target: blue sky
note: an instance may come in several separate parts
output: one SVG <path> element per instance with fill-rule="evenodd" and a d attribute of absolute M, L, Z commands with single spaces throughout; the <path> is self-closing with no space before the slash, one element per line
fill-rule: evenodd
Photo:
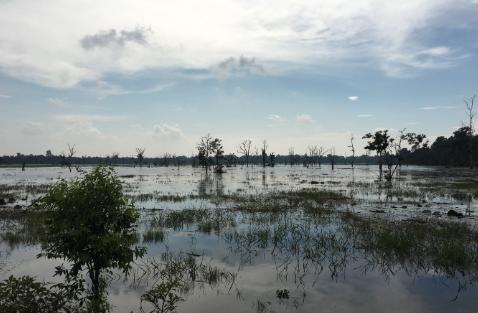
<path fill-rule="evenodd" d="M 302 154 L 308 145 L 320 145 L 346 154 L 349 136 L 354 133 L 359 147 L 362 134 L 381 128 L 402 129 L 426 134 L 431 138 L 449 134 L 465 120 L 463 99 L 478 92 L 478 0 L 428 0 L 374 1 L 370 0 L 284 1 L 221 0 L 189 1 L 30 1 L 0 0 L 0 154 L 62 152 L 68 144 L 76 144 L 79 155 L 134 154 L 135 147 L 145 147 L 147 156 L 156 156 L 164 153 L 191 154 L 200 136 L 208 133 L 222 138 L 227 152 L 235 152 L 241 140 L 251 139 L 257 147 L 264 138 L 273 152 L 285 154 L 290 146 Z"/>

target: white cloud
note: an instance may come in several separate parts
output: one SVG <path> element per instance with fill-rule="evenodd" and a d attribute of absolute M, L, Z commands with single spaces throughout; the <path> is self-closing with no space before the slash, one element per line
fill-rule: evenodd
<path fill-rule="evenodd" d="M 2 71 L 16 78 L 56 88 L 71 88 L 84 82 L 103 80 L 112 73 L 130 74 L 142 70 L 198 69 L 203 71 L 223 66 L 227 71 L 260 72 L 265 68 L 272 73 L 298 67 L 309 69 L 322 65 L 339 64 L 349 61 L 366 61 L 379 67 L 389 76 L 405 76 L 416 71 L 451 66 L 465 56 L 467 51 L 442 45 L 428 45 L 421 31 L 437 26 L 449 27 L 442 13 L 459 8 L 464 11 L 474 4 L 464 0 L 404 0 L 400 1 L 340 0 L 313 1 L 309 0 L 257 1 L 212 0 L 196 1 L 126 1 L 105 0 L 100 2 L 91 0 L 79 2 L 50 0 L 40 1 L 19 0 L 2 2 L 0 13 L 0 67 Z M 196 78 L 198 71 L 189 71 Z M 149 28 L 138 27 L 139 23 Z"/>
<path fill-rule="evenodd" d="M 163 91 L 171 88 L 176 84 L 174 83 L 166 83 L 162 84 L 158 84 L 151 87 L 145 88 L 146 89 L 134 90 L 130 91 L 130 93 L 146 94 L 162 92 Z"/>
<path fill-rule="evenodd" d="M 425 106 L 418 109 L 423 110 L 427 110 L 425 111 L 434 110 L 441 110 L 454 109 L 457 107 L 453 106 Z"/>
<path fill-rule="evenodd" d="M 451 51 L 449 47 L 441 46 L 437 47 L 435 47 L 421 51 L 420 54 L 438 56 L 450 54 Z"/>
<path fill-rule="evenodd" d="M 34 136 L 43 134 L 46 130 L 46 125 L 40 122 L 27 122 L 22 128 L 22 133 L 29 136 Z"/>
<path fill-rule="evenodd" d="M 296 122 L 301 125 L 305 125 L 314 123 L 315 122 L 312 117 L 308 114 L 301 114 L 296 117 Z"/>
<path fill-rule="evenodd" d="M 160 135 L 158 136 L 166 137 L 172 139 L 177 139 L 183 137 L 183 132 L 179 126 L 177 125 L 170 125 L 165 123 L 165 124 L 160 125 L 162 124 L 154 125 L 153 127 L 153 131 L 155 135 Z"/>
<path fill-rule="evenodd" d="M 91 122 L 112 122 L 125 120 L 125 117 L 119 116 L 104 115 L 90 114 L 67 114 L 65 115 L 57 115 L 53 117 L 56 119 L 62 121 L 66 123 Z"/>
<path fill-rule="evenodd" d="M 357 117 L 360 118 L 369 118 L 374 116 L 371 114 L 358 114 Z"/>
<path fill-rule="evenodd" d="M 350 96 L 349 95 L 348 100 L 352 101 L 356 101 L 360 99 L 359 98 L 358 96 Z"/>
<path fill-rule="evenodd" d="M 116 96 L 132 94 L 150 94 L 162 92 L 171 88 L 175 86 L 175 82 L 162 83 L 154 85 L 153 86 L 140 89 L 135 89 L 129 88 L 115 84 L 110 83 L 103 80 L 99 80 L 92 86 L 85 87 L 85 89 L 90 90 L 99 95 L 99 99 L 109 96 Z"/>
<path fill-rule="evenodd" d="M 66 100 L 58 98 L 47 98 L 47 103 L 50 105 L 54 107 L 61 108 L 69 107 L 68 103 Z"/>
<path fill-rule="evenodd" d="M 287 121 L 287 119 L 276 114 L 269 114 L 269 115 L 265 117 L 265 119 L 278 123 L 283 123 Z"/>
<path fill-rule="evenodd" d="M 9 95 L 3 94 L 0 94 L 0 98 L 6 99 L 13 98 Z"/>
<path fill-rule="evenodd" d="M 99 137 L 103 135 L 103 134 L 91 121 L 83 120 L 78 120 L 67 125 L 65 132 L 76 136 L 80 135 L 83 136 L 88 136 Z"/>

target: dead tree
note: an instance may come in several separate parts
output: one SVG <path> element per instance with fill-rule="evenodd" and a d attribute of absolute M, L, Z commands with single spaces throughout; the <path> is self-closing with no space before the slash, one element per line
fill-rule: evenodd
<path fill-rule="evenodd" d="M 350 149 L 352 153 L 352 158 L 351 163 L 352 169 L 354 168 L 355 156 L 354 138 L 354 137 L 353 133 L 350 138 L 350 145 L 348 146 Z"/>
<path fill-rule="evenodd" d="M 254 157 L 253 161 L 254 160 L 253 164 L 257 162 L 258 162 L 259 158 L 259 150 L 257 146 L 254 146 Z"/>
<path fill-rule="evenodd" d="M 262 159 L 262 163 L 263 167 L 266 167 L 267 159 L 267 147 L 268 149 L 267 141 L 265 140 L 263 140 L 263 145 L 261 149 Z"/>
<path fill-rule="evenodd" d="M 140 167 L 142 167 L 144 159 L 145 148 L 136 148 L 137 158 L 138 161 L 137 161 Z"/>
<path fill-rule="evenodd" d="M 333 170 L 335 169 L 335 165 L 336 161 L 335 158 L 335 147 L 331 147 L 329 151 L 328 157 L 331 164 L 331 169 Z"/>
<path fill-rule="evenodd" d="M 249 166 L 249 162 L 251 150 L 251 147 L 252 141 L 248 139 L 241 142 L 241 143 L 238 148 L 238 153 L 242 154 L 246 159 L 246 164 L 247 168 Z"/>
<path fill-rule="evenodd" d="M 294 147 L 290 147 L 288 151 L 289 151 L 289 158 L 290 166 L 293 166 L 295 162 L 295 154 Z"/>
<path fill-rule="evenodd" d="M 76 152 L 76 148 L 75 145 L 71 146 L 68 143 L 68 149 L 67 162 L 66 162 L 70 172 L 71 172 L 72 162 L 73 164 L 73 158 Z"/>
<path fill-rule="evenodd" d="M 319 167 L 320 169 L 321 165 L 322 159 L 324 156 L 326 152 L 326 149 L 324 147 L 320 146 L 317 151 L 317 159 Z"/>
<path fill-rule="evenodd" d="M 310 164 L 311 162 L 314 167 L 317 163 L 318 151 L 319 149 L 317 145 L 313 145 L 315 146 L 308 146 L 307 151 L 308 149 L 308 155 L 310 159 Z"/>
<path fill-rule="evenodd" d="M 475 105 L 476 95 L 473 95 L 473 96 L 469 98 L 464 100 L 466 107 L 466 113 L 469 120 L 468 119 L 469 135 L 469 162 L 470 168 L 473 168 L 474 164 L 473 163 L 473 148 L 474 126 L 474 120 L 476 113 L 474 105 Z"/>

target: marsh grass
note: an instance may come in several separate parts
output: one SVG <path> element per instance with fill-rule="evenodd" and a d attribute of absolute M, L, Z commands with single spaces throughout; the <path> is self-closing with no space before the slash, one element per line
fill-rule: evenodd
<path fill-rule="evenodd" d="M 467 273 L 474 277 L 478 276 L 478 234 L 477 230 L 464 223 L 423 220 L 392 221 L 366 218 L 359 217 L 350 213 L 341 214 L 342 222 L 342 229 L 346 235 L 353 239 L 353 245 L 369 258 L 387 267 L 391 273 L 396 266 L 407 271 L 411 270 L 425 272 L 429 271 L 452 278 Z"/>
<path fill-rule="evenodd" d="M 157 243 L 162 242 L 165 240 L 166 234 L 164 230 L 162 229 L 157 229 L 153 228 L 145 231 L 142 236 L 143 236 L 143 243 Z"/>
<path fill-rule="evenodd" d="M 467 224 L 432 218 L 398 219 L 393 216 L 377 218 L 348 211 L 353 207 L 374 202 L 354 199 L 357 194 L 379 196 L 379 200 L 418 203 L 436 196 L 465 200 L 474 192 L 477 182 L 472 179 L 447 183 L 434 183 L 422 180 L 416 182 L 403 179 L 398 184 L 389 186 L 375 182 L 358 181 L 341 186 L 339 182 L 329 181 L 318 188 L 305 188 L 266 192 L 258 188 L 239 188 L 234 192 L 217 193 L 164 194 L 157 192 L 140 194 L 135 186 L 130 186 L 129 199 L 136 201 L 183 202 L 196 199 L 205 200 L 217 205 L 215 209 L 189 208 L 178 210 L 163 209 L 169 204 L 160 204 L 161 209 L 145 211 L 143 223 L 148 226 L 138 237 L 138 241 L 163 248 L 181 249 L 168 246 L 171 234 L 183 231 L 203 233 L 198 238 L 216 237 L 227 247 L 228 255 L 239 258 L 239 268 L 246 263 L 253 264 L 258 258 L 275 266 L 278 281 L 291 281 L 305 291 L 307 283 L 315 283 L 319 275 L 328 274 L 334 280 L 345 279 L 347 271 L 377 272 L 388 278 L 399 273 L 405 273 L 414 278 L 420 275 L 434 276 L 440 279 L 457 281 L 462 289 L 478 280 L 478 230 Z M 195 254 L 165 252 L 158 258 L 151 257 L 142 259 L 135 264 L 129 279 L 133 286 L 150 287 L 142 298 L 145 305 L 170 301 L 169 309 L 174 310 L 192 289 L 202 286 L 224 287 L 228 291 L 236 282 L 237 274 L 214 264 Z M 41 216 L 22 211 L 0 211 L 0 241 L 7 243 L 9 249 L 40 243 L 39 230 L 43 222 Z M 0 192 L 17 197 L 29 187 L 0 186 Z M 271 306 L 265 302 L 258 302 L 257 311 L 271 311 Z M 347 192 L 342 192 L 341 187 L 352 188 Z M 41 188 L 29 193 L 41 192 Z"/>
<path fill-rule="evenodd" d="M 152 227 L 159 227 L 170 228 L 174 230 L 180 230 L 194 225 L 198 231 L 206 233 L 219 232 L 226 227 L 234 227 L 236 224 L 234 213 L 230 211 L 222 209 L 183 209 L 185 210 L 171 211 L 161 211 L 153 217 L 150 223 Z"/>
<path fill-rule="evenodd" d="M 42 212 L 35 212 L 14 210 L 10 211 L 0 211 L 0 241 L 5 243 L 10 251 L 23 246 L 31 246 L 39 243 L 41 239 L 41 231 L 46 218 L 46 213 Z"/>
<path fill-rule="evenodd" d="M 311 213 L 318 213 L 322 211 L 327 211 L 332 209 L 332 206 L 336 206 L 347 202 L 350 199 L 339 192 L 309 188 L 305 189 L 273 192 L 266 194 L 260 194 L 255 196 L 251 196 L 243 198 L 242 201 L 236 202 L 235 209 L 251 213 L 254 212 L 281 212 L 299 209 L 304 209 Z"/>

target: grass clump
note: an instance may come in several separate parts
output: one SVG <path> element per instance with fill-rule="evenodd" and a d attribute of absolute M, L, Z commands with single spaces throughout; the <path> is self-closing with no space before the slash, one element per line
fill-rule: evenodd
<path fill-rule="evenodd" d="M 342 217 L 343 225 L 343 231 L 354 239 L 354 246 L 360 248 L 364 254 L 392 267 L 397 265 L 404 269 L 411 268 L 424 271 L 432 270 L 436 273 L 440 273 L 453 278 L 458 273 L 468 272 L 474 275 L 478 274 L 478 232 L 466 224 L 449 222 L 434 222 L 426 220 L 393 221 L 363 218 L 357 216 L 350 213 L 344 213 Z"/>
<path fill-rule="evenodd" d="M 148 229 L 143 235 L 143 242 L 146 243 L 156 243 L 163 242 L 165 239 L 166 235 L 163 229 Z"/>

